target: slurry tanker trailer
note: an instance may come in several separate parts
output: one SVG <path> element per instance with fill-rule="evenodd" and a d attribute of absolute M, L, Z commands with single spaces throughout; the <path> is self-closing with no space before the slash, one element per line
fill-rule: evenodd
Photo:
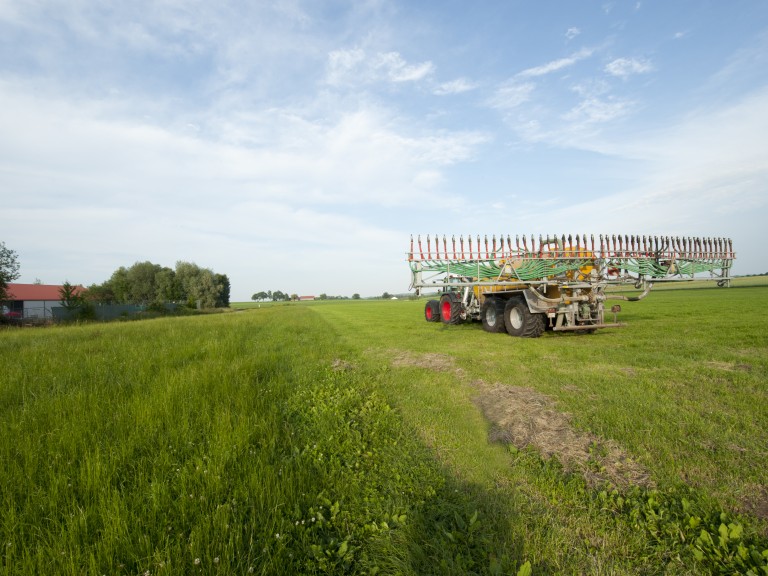
<path fill-rule="evenodd" d="M 730 270 L 735 257 L 731 240 L 727 238 L 708 238 L 604 235 L 598 237 L 585 235 L 537 237 L 509 236 L 476 238 L 427 236 L 424 243 L 419 235 L 415 244 L 412 236 L 407 257 L 411 272 L 411 287 L 419 295 L 424 291 L 436 290 L 439 298 L 426 301 L 424 316 L 427 321 L 454 324 L 470 321 L 480 321 L 487 332 L 506 332 L 513 336 L 538 337 L 546 330 L 592 332 L 597 329 L 623 326 L 616 320 L 621 308 L 618 304 L 611 306 L 612 321 L 606 322 L 605 302 L 609 300 L 637 301 L 646 297 L 656 283 L 688 281 L 703 279 L 716 281 L 719 287 L 730 286 Z M 621 285 L 640 291 L 632 297 L 613 289 Z"/>

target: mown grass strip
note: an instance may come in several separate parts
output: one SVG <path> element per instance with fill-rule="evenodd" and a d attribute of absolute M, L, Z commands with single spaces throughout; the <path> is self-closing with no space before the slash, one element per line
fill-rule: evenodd
<path fill-rule="evenodd" d="M 383 302 L 360 309 L 327 304 L 314 309 L 332 322 L 373 365 L 390 363 L 392 376 L 381 380 L 383 391 L 457 475 L 474 477 L 486 489 L 508 482 L 509 517 L 528 519 L 524 530 L 512 525 L 512 534 L 527 533 L 525 554 L 543 572 L 657 571 L 661 569 L 675 573 L 727 570 L 764 572 L 768 567 L 765 514 L 767 470 L 763 465 L 768 427 L 766 404 L 768 318 L 755 315 L 755 304 L 766 297 L 765 286 L 720 290 L 666 290 L 624 308 L 629 328 L 583 336 L 549 334 L 532 341 L 485 333 L 476 325 L 446 327 L 423 322 L 423 302 Z M 560 410 L 573 414 L 573 426 L 619 444 L 650 471 L 657 489 L 591 490 L 573 472 L 550 470 L 552 463 L 517 451 L 512 466 L 477 436 L 488 431 L 476 423 L 478 412 L 472 401 L 475 380 L 517 387 L 531 387 L 553 398 Z M 397 359 L 406 353 L 434 360 L 435 355 L 450 359 L 447 370 L 432 361 L 397 367 Z M 616 562 L 617 550 L 624 560 Z"/>

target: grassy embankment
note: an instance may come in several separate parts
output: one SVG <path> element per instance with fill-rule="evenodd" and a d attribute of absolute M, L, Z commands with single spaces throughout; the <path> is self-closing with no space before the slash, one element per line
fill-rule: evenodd
<path fill-rule="evenodd" d="M 0 333 L 0 494 L 4 511 L 0 530 L 3 573 L 222 573 L 513 573 L 528 560 L 535 573 L 695 573 L 752 567 L 758 575 L 766 542 L 768 414 L 768 319 L 757 311 L 768 287 L 753 286 L 726 290 L 663 290 L 638 303 L 623 303 L 627 328 L 585 336 L 550 334 L 532 341 L 488 334 L 475 325 L 444 327 L 421 320 L 423 301 L 340 301 L 272 306 L 236 314 Z M 528 431 L 529 448 L 520 443 L 519 431 Z"/>

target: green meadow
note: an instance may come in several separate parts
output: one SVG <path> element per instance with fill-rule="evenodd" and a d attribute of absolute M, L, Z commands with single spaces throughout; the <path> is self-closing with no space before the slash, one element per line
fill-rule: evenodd
<path fill-rule="evenodd" d="M 642 302 L 621 302 L 626 327 L 587 335 L 546 333 L 536 340 L 485 333 L 478 324 L 446 326 L 423 321 L 424 300 L 362 300 L 240 305 L 242 311 L 203 316 L 0 331 L 0 573 L 10 574 L 768 574 L 768 316 L 761 307 L 768 296 L 768 280 L 739 278 L 729 290 L 694 286 L 656 290 Z"/>

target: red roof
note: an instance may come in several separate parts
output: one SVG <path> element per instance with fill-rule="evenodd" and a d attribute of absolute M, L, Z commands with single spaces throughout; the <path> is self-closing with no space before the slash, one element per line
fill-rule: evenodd
<path fill-rule="evenodd" d="M 57 285 L 29 284 L 19 284 L 9 283 L 7 289 L 8 299 L 16 301 L 61 301 L 61 296 L 60 291 L 63 286 Z M 82 292 L 86 289 L 81 286 L 76 286 L 76 293 Z"/>

